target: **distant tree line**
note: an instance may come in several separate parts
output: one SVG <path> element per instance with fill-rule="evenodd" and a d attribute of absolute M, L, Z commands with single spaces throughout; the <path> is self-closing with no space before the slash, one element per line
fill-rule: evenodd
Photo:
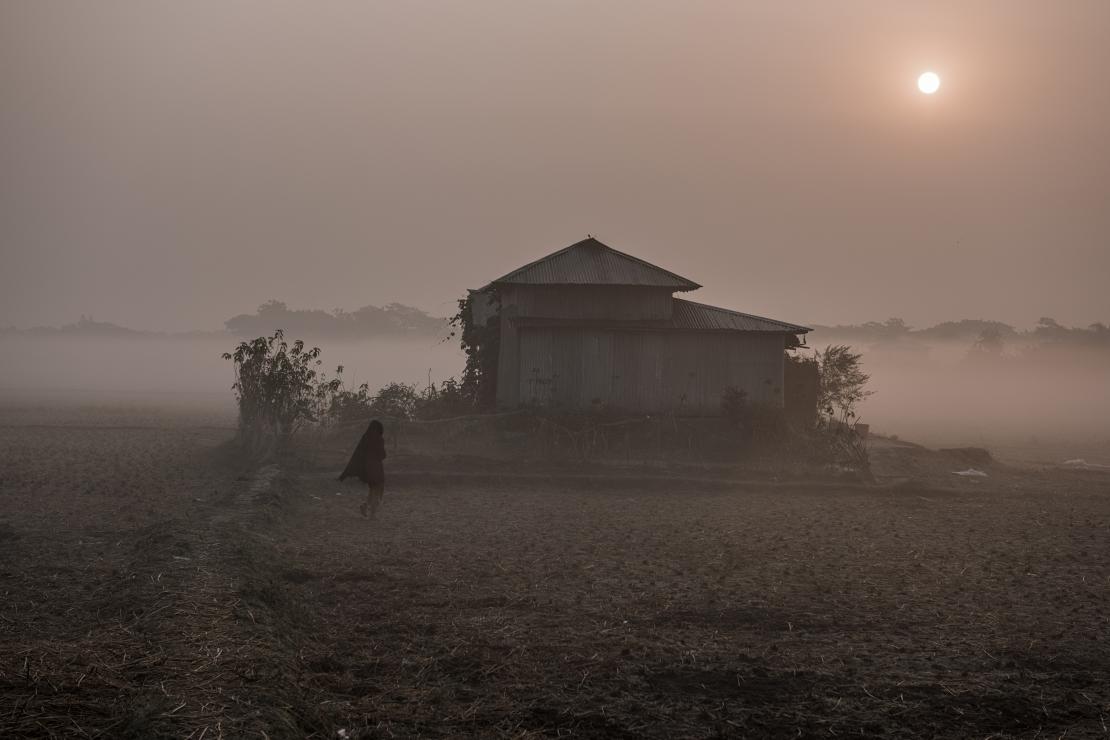
<path fill-rule="evenodd" d="M 226 331 L 236 336 L 251 337 L 270 334 L 279 328 L 309 336 L 324 338 L 430 337 L 460 336 L 469 356 L 464 382 L 470 392 L 483 372 L 492 375 L 495 370 L 496 342 L 484 334 L 496 334 L 485 327 L 472 326 L 468 320 L 470 308 L 468 300 L 464 299 L 456 316 L 451 319 L 434 317 L 417 308 L 396 303 L 380 307 L 369 305 L 352 312 L 336 309 L 330 311 L 289 309 L 285 303 L 274 300 L 262 304 L 254 314 L 241 314 L 225 321 Z M 833 337 L 859 344 L 876 344 L 913 340 L 942 340 L 963 341 L 984 350 L 996 350 L 1005 345 L 1027 345 L 1110 348 L 1110 327 L 1099 321 L 1084 328 L 1064 326 L 1051 317 L 1042 317 L 1033 328 L 1023 331 L 1001 321 L 977 319 L 944 322 L 927 328 L 915 329 L 899 318 L 848 325 L 811 325 L 817 337 Z M 0 333 L 39 336 L 89 336 L 197 338 L 222 336 L 220 331 L 161 332 L 137 330 L 83 315 L 78 321 L 59 327 L 37 327 L 21 330 L 14 326 L 0 327 Z"/>
<path fill-rule="evenodd" d="M 913 329 L 902 318 L 891 318 L 883 322 L 867 322 L 862 324 L 826 326 L 812 325 L 816 336 L 831 336 L 863 343 L 878 344 L 907 340 L 966 341 L 981 349 L 996 350 L 1006 344 L 1047 345 L 1101 348 L 1110 349 L 1110 327 L 1101 322 L 1091 324 L 1085 328 L 1064 326 L 1051 317 L 1042 317 L 1033 329 L 1021 330 L 1003 322 L 978 319 L 945 322 L 923 329 Z"/>
<path fill-rule="evenodd" d="M 82 315 L 78 321 L 58 327 L 36 327 L 24 330 L 20 330 L 14 327 L 7 327 L 0 329 L 0 333 L 6 333 L 48 336 L 75 336 L 80 335 L 99 336 L 139 337 L 153 334 L 153 333 L 128 328 L 109 322 L 96 321 L 90 316 Z"/>
<path fill-rule="evenodd" d="M 431 316 L 420 309 L 397 303 L 391 303 L 381 307 L 368 305 L 351 312 L 338 309 L 327 311 L 316 309 L 290 309 L 283 301 L 271 300 L 259 306 L 256 313 L 238 315 L 224 322 L 228 331 L 237 336 L 255 336 L 269 333 L 280 327 L 288 332 L 318 337 L 351 338 L 394 337 L 443 337 L 447 331 L 447 320 Z"/>
<path fill-rule="evenodd" d="M 443 338 L 449 334 L 448 319 L 434 317 L 417 308 L 397 303 L 379 307 L 368 305 L 352 312 L 336 309 L 332 311 L 289 309 L 284 302 L 271 300 L 259 306 L 256 313 L 237 315 L 225 321 L 226 331 L 236 336 L 251 337 L 270 334 L 279 328 L 309 336 L 324 338 L 429 337 Z M 147 337 L 192 338 L 224 336 L 225 331 L 160 332 L 133 329 L 110 322 L 98 321 L 91 316 L 82 315 L 78 321 L 58 327 L 37 327 L 21 330 L 14 326 L 0 327 L 0 334 L 15 334 L 33 336 L 81 336 L 138 338 Z"/>

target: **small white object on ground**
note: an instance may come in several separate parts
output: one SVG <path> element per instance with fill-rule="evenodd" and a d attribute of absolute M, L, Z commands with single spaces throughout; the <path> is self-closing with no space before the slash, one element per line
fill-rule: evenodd
<path fill-rule="evenodd" d="M 962 471 L 953 471 L 952 474 L 967 477 L 988 477 L 986 472 L 974 468 L 970 468 Z"/>
<path fill-rule="evenodd" d="M 337 496 L 341 496 L 343 495 L 342 492 L 336 492 L 335 495 Z"/>
<path fill-rule="evenodd" d="M 1107 465 L 1095 463 L 1090 463 L 1083 459 L 1071 459 L 1063 462 L 1063 465 L 1073 467 L 1077 467 L 1087 469 L 1110 469 L 1110 465 Z"/>

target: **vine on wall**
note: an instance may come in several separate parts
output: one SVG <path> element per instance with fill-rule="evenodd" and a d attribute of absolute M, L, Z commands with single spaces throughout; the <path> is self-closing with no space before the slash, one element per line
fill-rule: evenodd
<path fill-rule="evenodd" d="M 500 295 L 496 289 L 481 292 L 473 291 L 458 301 L 458 312 L 448 320 L 452 328 L 449 337 L 459 337 L 460 345 L 466 355 L 466 363 L 461 382 L 462 390 L 478 410 L 487 411 L 495 408 L 499 348 L 500 344 Z M 490 301 L 489 316 L 483 324 L 475 320 L 475 301 Z M 486 313 L 479 306 L 479 315 Z"/>

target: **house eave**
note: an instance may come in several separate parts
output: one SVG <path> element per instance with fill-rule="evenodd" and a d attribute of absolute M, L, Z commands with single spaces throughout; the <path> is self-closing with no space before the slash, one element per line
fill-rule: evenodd
<path fill-rule="evenodd" d="M 773 329 L 761 330 L 726 328 L 674 326 L 670 320 L 648 321 L 616 321 L 608 319 L 575 319 L 524 317 L 511 317 L 507 319 L 514 328 L 595 329 L 621 331 L 655 332 L 705 334 L 772 335 L 794 335 L 806 333 L 789 329 Z"/>

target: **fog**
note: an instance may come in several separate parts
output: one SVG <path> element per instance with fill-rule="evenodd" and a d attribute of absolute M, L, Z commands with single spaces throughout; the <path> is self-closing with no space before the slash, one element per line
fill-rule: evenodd
<path fill-rule="evenodd" d="M 891 343 L 863 343 L 822 331 L 809 336 L 810 348 L 843 341 L 862 353 L 872 395 L 860 405 L 860 419 L 878 433 L 932 446 L 978 445 L 988 447 L 1000 458 L 1049 462 L 1083 456 L 1110 463 L 1110 393 L 1107 382 L 1110 361 L 1105 350 L 1067 347 L 1012 347 L 1000 359 L 975 359 L 969 341 L 906 341 Z M 112 338 L 6 335 L 0 339 L 0 392 L 10 399 L 60 399 L 102 403 L 148 403 L 196 406 L 234 412 L 232 365 L 219 356 L 234 347 L 237 339 Z M 356 341 L 325 339 L 314 343 L 322 348 L 323 369 L 330 373 L 342 363 L 346 385 L 353 388 L 364 381 L 373 390 L 393 381 L 422 385 L 459 375 L 466 359 L 454 341 L 384 339 Z"/>
<path fill-rule="evenodd" d="M 863 369 L 872 376 L 868 387 L 874 394 L 860 404 L 860 422 L 871 424 L 872 431 L 931 446 L 984 445 L 1002 459 L 1053 462 L 1079 457 L 1110 461 L 1110 354 L 1104 349 L 1065 347 L 1018 347 L 997 358 L 976 358 L 968 341 L 915 341 L 853 345 L 862 355 Z M 818 349 L 830 343 L 853 343 L 832 333 L 819 332 L 809 338 L 809 344 Z"/>
<path fill-rule="evenodd" d="M 236 338 L 214 339 L 65 337 L 10 335 L 0 338 L 0 391 L 11 397 L 40 398 L 63 395 L 71 399 L 136 400 L 234 407 L 232 363 L 221 358 L 239 342 Z M 366 382 L 373 390 L 393 381 L 425 385 L 429 379 L 437 383 L 460 373 L 465 359 L 456 345 L 431 339 L 410 340 L 378 339 L 361 341 L 321 341 L 308 344 L 322 347 L 321 369 L 332 375 L 339 364 L 344 366 L 343 380 L 350 388 Z"/>
<path fill-rule="evenodd" d="M 323 309 L 400 301 L 443 317 L 466 290 L 593 233 L 611 245 L 703 284 L 693 299 L 792 322 L 831 325 L 896 314 L 919 326 L 976 315 L 1027 326 L 1044 314 L 1081 327 L 1109 316 L 1110 87 L 1110 5 L 1100 0 L 895 3 L 518 3 L 155 3 L 115 0 L 93 4 L 7 3 L 0 10 L 0 327 L 58 326 L 86 313 L 130 328 L 154 331 L 212 331 L 270 298 Z M 902 349 L 862 346 L 876 393 L 861 410 L 880 430 L 937 443 L 993 442 L 1019 447 L 1034 439 L 1098 437 L 1107 402 L 1104 361 L 1079 356 L 989 370 L 967 366 L 960 346 Z M 4 334 L 0 385 L 7 390 L 227 394 L 232 368 L 218 357 L 232 341 L 49 339 Z M 423 382 L 459 374 L 463 361 L 454 347 L 429 342 L 322 343 L 327 366 L 346 365 L 348 383 Z M 942 78 L 936 96 L 919 95 L 913 81 L 926 68 Z"/>
<path fill-rule="evenodd" d="M 158 2 L 111 0 L 97 3 L 8 2 L 0 7 L 0 326 L 59 325 L 85 313 L 133 328 L 165 331 L 208 330 L 270 298 L 321 308 L 405 302 L 443 316 L 464 291 L 593 233 L 609 244 L 702 283 L 697 300 L 794 322 L 851 323 L 893 314 L 919 325 L 974 315 L 1026 325 L 1047 314 L 1080 326 L 1110 315 L 1109 271 L 1110 115 L 1110 5 L 1102 0 L 895 3 L 541 2 L 428 3 Z M 938 72 L 943 84 L 935 96 L 919 95 L 913 81 L 926 68 Z"/>

